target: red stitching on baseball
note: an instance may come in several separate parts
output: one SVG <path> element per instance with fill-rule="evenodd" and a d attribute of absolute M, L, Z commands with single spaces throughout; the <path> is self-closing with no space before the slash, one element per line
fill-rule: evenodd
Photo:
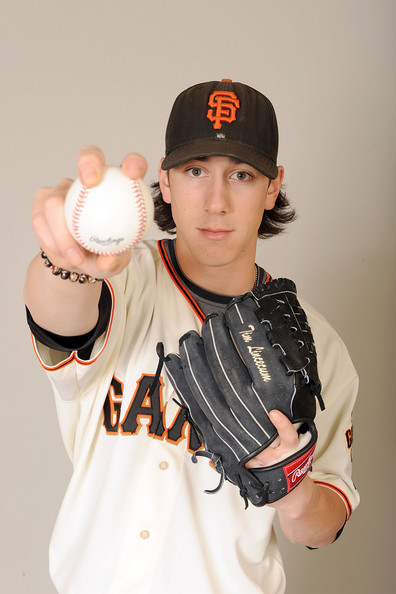
<path fill-rule="evenodd" d="M 138 243 L 141 239 L 146 229 L 147 217 L 147 212 L 144 198 L 139 182 L 135 180 L 131 180 L 132 191 L 134 191 L 136 199 L 138 215 L 138 225 L 137 234 L 133 242 L 128 246 L 128 250 L 129 249 Z"/>
<path fill-rule="evenodd" d="M 131 188 L 136 202 L 138 220 L 136 238 L 120 251 L 111 251 L 101 252 L 92 248 L 92 246 L 85 241 L 81 235 L 80 228 L 80 219 L 85 207 L 85 203 L 89 195 L 89 188 L 82 186 L 72 213 L 72 227 L 73 233 L 79 243 L 86 249 L 99 255 L 117 255 L 130 249 L 140 241 L 146 230 L 147 220 L 147 211 L 144 196 L 139 183 L 137 180 L 130 180 L 131 184 Z"/>
<path fill-rule="evenodd" d="M 89 249 L 89 247 L 82 237 L 80 232 L 80 228 L 79 224 L 81 215 L 84 209 L 85 203 L 89 193 L 89 189 L 85 186 L 82 186 L 72 213 L 72 229 L 75 236 L 77 240 L 85 249 Z"/>

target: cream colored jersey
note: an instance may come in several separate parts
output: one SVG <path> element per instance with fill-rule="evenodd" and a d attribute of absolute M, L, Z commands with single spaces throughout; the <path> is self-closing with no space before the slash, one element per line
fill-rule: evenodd
<path fill-rule="evenodd" d="M 268 507 L 257 508 L 251 505 L 246 510 L 237 488 L 227 482 L 215 496 L 203 492 L 218 484 L 217 472 L 203 459 L 197 464 L 191 463 L 191 453 L 197 446 L 165 373 L 150 398 L 149 391 L 157 366 L 156 344 L 163 341 L 165 353 L 178 351 L 178 339 L 189 329 L 200 330 L 203 312 L 181 282 L 163 247 L 164 243 L 149 241 L 135 247 L 131 264 L 123 273 L 107 282 L 112 296 L 112 310 L 107 332 L 96 342 L 90 360 L 80 360 L 76 352 L 63 356 L 34 340 L 36 352 L 52 383 L 63 440 L 73 465 L 73 473 L 55 527 L 50 547 L 50 573 L 59 594 L 152 594 L 187 591 L 192 594 L 281 594 L 285 589 L 285 575 L 273 528 L 275 511 Z M 351 416 L 358 385 L 356 373 L 341 339 L 321 315 L 300 299 L 309 319 L 315 340 L 326 409 L 317 413 L 316 422 L 319 436 L 311 477 L 339 494 L 345 504 L 348 517 L 359 501 L 351 476 Z"/>

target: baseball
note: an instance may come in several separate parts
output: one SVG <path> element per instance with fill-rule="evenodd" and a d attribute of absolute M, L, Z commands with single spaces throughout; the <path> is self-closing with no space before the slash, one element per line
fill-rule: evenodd
<path fill-rule="evenodd" d="M 91 188 L 84 186 L 79 179 L 74 182 L 67 193 L 65 204 L 65 216 L 68 227 L 73 236 L 80 245 L 90 252 L 102 255 L 113 255 L 120 254 L 130 249 L 142 239 L 153 221 L 154 210 L 153 201 L 149 190 L 141 179 L 131 180 L 124 175 L 120 167 L 106 167 L 100 184 Z"/>

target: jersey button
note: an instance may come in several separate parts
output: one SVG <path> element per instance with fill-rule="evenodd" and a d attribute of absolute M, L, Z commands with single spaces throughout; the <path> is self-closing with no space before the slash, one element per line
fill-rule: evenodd
<path fill-rule="evenodd" d="M 169 463 L 165 461 L 163 461 L 159 463 L 159 467 L 161 470 L 165 470 L 168 469 L 169 465 Z"/>
<path fill-rule="evenodd" d="M 150 536 L 150 532 L 147 530 L 142 530 L 140 533 L 140 537 L 143 539 L 148 539 Z"/>

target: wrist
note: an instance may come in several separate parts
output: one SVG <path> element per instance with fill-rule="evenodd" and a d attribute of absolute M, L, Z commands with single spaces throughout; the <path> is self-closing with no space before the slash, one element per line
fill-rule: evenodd
<path fill-rule="evenodd" d="M 54 276 L 59 276 L 63 280 L 68 280 L 73 283 L 80 284 L 93 284 L 97 282 L 103 282 L 104 278 L 97 278 L 84 273 L 69 270 L 57 266 L 50 261 L 46 253 L 40 248 L 42 261 L 45 267 L 51 270 L 51 271 Z"/>
<path fill-rule="evenodd" d="M 270 506 L 276 508 L 279 513 L 293 520 L 297 520 L 304 517 L 307 514 L 314 504 L 318 493 L 317 487 L 310 477 L 306 476 L 300 484 L 287 495 Z"/>

